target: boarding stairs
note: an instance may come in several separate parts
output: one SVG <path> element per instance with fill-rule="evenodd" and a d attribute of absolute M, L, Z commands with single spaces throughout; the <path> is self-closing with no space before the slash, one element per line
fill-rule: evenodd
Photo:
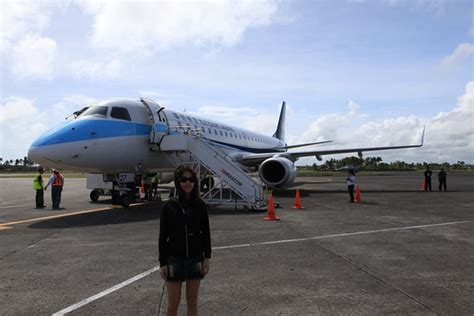
<path fill-rule="evenodd" d="M 192 163 L 197 163 L 197 169 L 200 174 L 202 167 L 213 174 L 217 178 L 216 185 L 202 196 L 206 203 L 211 204 L 242 204 L 253 209 L 263 209 L 265 204 L 262 187 L 258 182 L 248 175 L 238 162 L 225 152 L 219 148 L 213 146 L 203 139 L 198 131 L 189 130 L 182 133 L 177 133 L 164 136 L 159 144 L 161 152 L 170 152 L 175 166 Z M 223 196 L 224 189 L 230 189 L 229 194 L 233 192 L 242 199 L 231 198 L 232 196 L 228 199 Z"/>

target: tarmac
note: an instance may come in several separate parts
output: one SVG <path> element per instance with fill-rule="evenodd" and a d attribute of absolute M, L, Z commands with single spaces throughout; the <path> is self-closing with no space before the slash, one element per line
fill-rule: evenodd
<path fill-rule="evenodd" d="M 291 189 L 275 191 L 276 213 L 281 221 L 263 221 L 264 213 L 223 206 L 209 208 L 213 251 L 210 272 L 201 284 L 198 311 L 200 315 L 320 315 L 474 315 L 474 173 L 448 173 L 448 192 L 438 192 L 437 179 L 433 180 L 433 192 L 421 192 L 422 173 L 405 172 L 357 176 L 362 202 L 353 204 L 348 202 L 344 176 L 299 177 Z M 84 179 L 66 179 L 60 211 L 50 209 L 50 190 L 45 195 L 47 209 L 34 209 L 34 192 L 31 187 L 32 179 L 0 178 L 0 315 L 165 315 L 167 293 L 158 272 L 158 243 L 160 202 L 135 205 L 129 208 L 111 208 L 109 198 L 103 197 L 96 203 L 90 202 Z M 299 188 L 304 209 L 293 209 L 295 190 Z M 186 315 L 184 290 L 179 315 Z"/>

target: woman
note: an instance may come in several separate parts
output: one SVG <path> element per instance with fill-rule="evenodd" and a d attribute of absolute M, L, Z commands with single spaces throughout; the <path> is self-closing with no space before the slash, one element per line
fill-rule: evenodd
<path fill-rule="evenodd" d="M 197 315 L 198 292 L 201 280 L 209 271 L 209 261 L 211 254 L 210 230 L 206 205 L 200 197 L 197 175 L 191 167 L 179 167 L 175 170 L 174 181 L 177 192 L 177 198 L 172 198 L 163 205 L 160 221 L 159 250 L 160 272 L 161 276 L 166 282 L 168 297 L 167 315 L 177 315 L 178 309 L 180 303 L 182 282 L 186 282 L 187 315 Z"/>

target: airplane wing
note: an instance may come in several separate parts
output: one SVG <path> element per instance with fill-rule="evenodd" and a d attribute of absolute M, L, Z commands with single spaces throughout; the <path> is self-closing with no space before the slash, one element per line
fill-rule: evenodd
<path fill-rule="evenodd" d="M 244 154 L 238 157 L 235 157 L 238 161 L 245 165 L 257 164 L 271 157 L 276 156 L 285 157 L 293 161 L 295 161 L 301 157 L 315 156 L 319 160 L 321 160 L 321 156 L 326 155 L 346 153 L 358 153 L 359 157 L 362 157 L 362 152 L 373 151 L 378 151 L 394 149 L 414 148 L 423 146 L 424 138 L 424 128 L 423 130 L 420 144 L 412 145 L 393 146 L 377 147 L 354 148 L 342 149 L 332 149 L 326 150 L 306 151 L 285 152 L 277 153 L 264 153 L 254 154 L 252 153 Z"/>
<path fill-rule="evenodd" d="M 325 140 L 327 141 L 322 141 L 307 143 L 291 145 L 289 145 L 282 147 L 277 147 L 277 149 L 289 149 L 293 148 L 309 146 L 313 145 L 329 143 L 333 141 L 329 140 Z"/>

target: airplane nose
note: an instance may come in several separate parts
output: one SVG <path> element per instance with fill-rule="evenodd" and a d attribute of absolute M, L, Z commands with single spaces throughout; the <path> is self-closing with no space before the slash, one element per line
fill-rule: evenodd
<path fill-rule="evenodd" d="M 41 148 L 37 147 L 30 147 L 28 151 L 28 159 L 33 161 L 37 161 L 42 155 L 42 151 Z"/>
<path fill-rule="evenodd" d="M 31 146 L 28 151 L 28 159 L 42 165 L 46 165 L 48 161 L 46 157 L 46 155 L 45 148 L 40 146 L 40 147 Z M 49 161 L 50 163 L 52 162 L 50 161 Z"/>
<path fill-rule="evenodd" d="M 29 160 L 36 161 L 36 159 L 38 156 L 38 149 L 33 147 L 31 147 L 28 149 L 28 153 L 27 155 Z"/>

